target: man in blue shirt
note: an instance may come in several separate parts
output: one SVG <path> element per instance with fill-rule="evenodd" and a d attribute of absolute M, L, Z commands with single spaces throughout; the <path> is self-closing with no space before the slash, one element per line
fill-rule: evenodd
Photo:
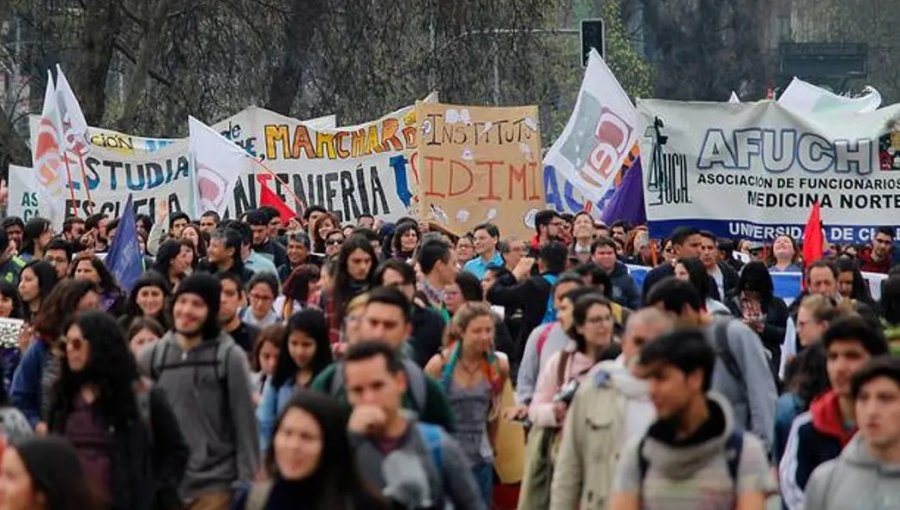
<path fill-rule="evenodd" d="M 463 270 L 470 272 L 480 279 L 483 279 L 486 272 L 489 267 L 502 267 L 504 263 L 502 258 L 497 248 L 500 236 L 498 227 L 489 223 L 484 223 L 475 227 L 474 232 L 474 245 L 477 256 L 465 264 Z"/>

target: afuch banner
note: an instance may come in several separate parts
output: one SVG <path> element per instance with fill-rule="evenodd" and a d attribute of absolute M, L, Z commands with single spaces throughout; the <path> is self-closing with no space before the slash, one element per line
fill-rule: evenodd
<path fill-rule="evenodd" d="M 801 114 L 769 101 L 741 104 L 638 100 L 642 160 L 644 164 L 644 199 L 652 236 L 667 237 L 678 225 L 691 225 L 727 237 L 766 241 L 784 233 L 800 238 L 812 205 L 818 200 L 822 208 L 822 219 L 829 242 L 854 243 L 869 241 L 876 226 L 895 225 L 900 209 L 900 104 L 865 113 Z"/>

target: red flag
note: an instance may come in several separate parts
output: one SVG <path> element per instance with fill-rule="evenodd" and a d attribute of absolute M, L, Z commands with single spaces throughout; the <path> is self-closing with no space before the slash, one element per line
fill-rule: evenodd
<path fill-rule="evenodd" d="M 824 238 L 822 230 L 821 214 L 819 202 L 815 201 L 807 221 L 804 232 L 803 243 L 803 251 L 804 265 L 807 267 L 817 260 L 822 258 L 824 249 Z"/>
<path fill-rule="evenodd" d="M 291 209 L 279 196 L 268 187 L 267 183 L 271 176 L 266 174 L 258 174 L 257 177 L 260 187 L 260 197 L 259 206 L 270 206 L 278 210 L 282 223 L 287 224 L 291 219 L 296 217 L 296 212 Z"/>

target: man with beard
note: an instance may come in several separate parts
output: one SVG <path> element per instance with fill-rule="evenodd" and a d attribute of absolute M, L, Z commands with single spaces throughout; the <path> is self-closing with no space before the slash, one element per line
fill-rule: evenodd
<path fill-rule="evenodd" d="M 189 510 L 225 510 L 231 507 L 233 490 L 237 486 L 251 482 L 259 462 L 258 439 L 250 390 L 249 368 L 246 356 L 228 334 L 220 330 L 218 316 L 222 284 L 209 274 L 195 274 L 182 281 L 174 297 L 173 316 L 174 329 L 140 355 L 138 362 L 143 373 L 151 377 L 168 398 L 190 449 L 190 457 L 181 488 L 181 496 Z"/>
<path fill-rule="evenodd" d="M 552 241 L 559 240 L 562 227 L 565 222 L 556 210 L 548 209 L 538 212 L 535 216 L 534 221 L 536 234 L 531 241 L 529 249 L 530 256 L 534 258 L 538 258 L 541 247 Z"/>

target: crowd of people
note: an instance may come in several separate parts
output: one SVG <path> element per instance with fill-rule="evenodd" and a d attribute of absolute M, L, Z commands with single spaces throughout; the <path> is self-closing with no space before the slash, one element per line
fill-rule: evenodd
<path fill-rule="evenodd" d="M 0 339 L 3 382 L 0 393 L 0 510 L 78 510 L 484 509 L 827 509 L 900 507 L 900 337 L 900 256 L 892 228 L 878 228 L 869 246 L 831 246 L 821 260 L 803 260 L 797 241 L 783 234 L 766 244 L 726 239 L 682 225 L 667 239 L 653 239 L 644 225 L 604 224 L 585 212 L 572 216 L 545 209 L 536 215 L 533 238 L 510 237 L 488 222 L 460 236 L 411 217 L 392 222 L 365 215 L 347 223 L 316 205 L 288 221 L 266 206 L 226 221 L 211 211 L 196 219 L 161 205 L 152 217 L 138 214 L 136 228 L 145 272 L 126 289 L 105 261 L 121 221 L 103 214 L 68 218 L 58 233 L 47 219 L 6 217 L 0 229 Z M 803 291 L 787 300 L 775 295 L 772 273 L 803 272 Z M 885 273 L 877 301 L 861 272 Z M 648 268 L 640 286 L 631 275 L 634 265 Z"/>

